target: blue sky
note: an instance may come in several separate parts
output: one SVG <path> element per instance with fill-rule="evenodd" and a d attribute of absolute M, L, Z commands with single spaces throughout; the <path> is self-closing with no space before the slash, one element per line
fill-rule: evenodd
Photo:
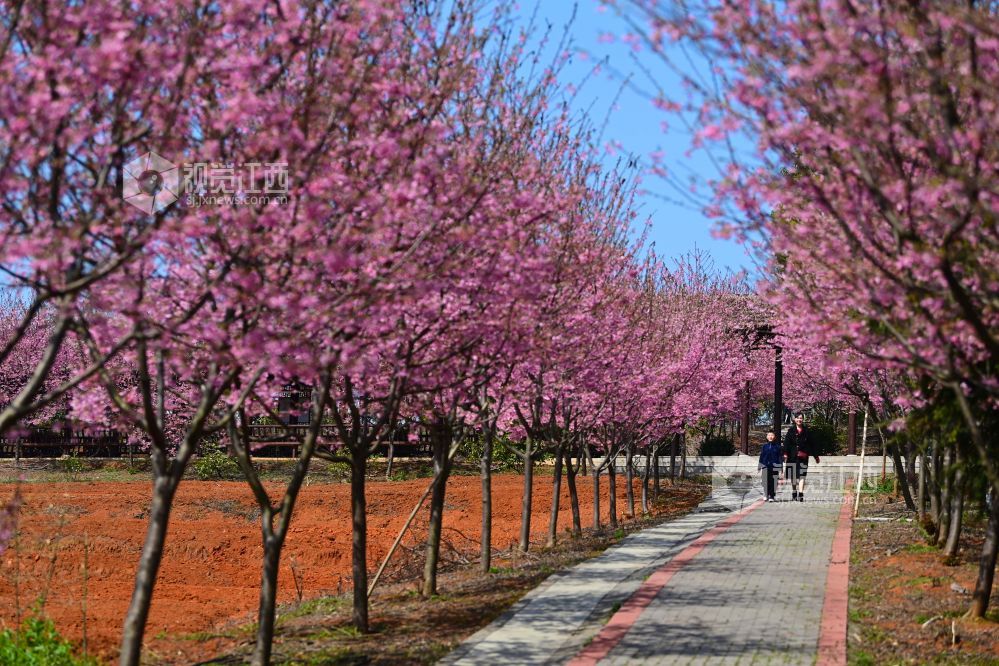
<path fill-rule="evenodd" d="M 593 125 L 603 129 L 601 144 L 618 143 L 621 149 L 604 157 L 609 166 L 632 155 L 647 164 L 651 153 L 659 150 L 665 155 L 664 166 L 685 184 L 693 173 L 703 182 L 718 173 L 705 154 L 697 153 L 687 156 L 692 138 L 689 130 L 667 114 L 655 108 L 647 97 L 630 86 L 621 86 L 627 77 L 644 92 L 654 92 L 657 85 L 669 94 L 678 92 L 679 78 L 646 50 L 635 53 L 631 46 L 619 40 L 608 41 L 608 35 L 622 35 L 628 31 L 627 22 L 597 0 L 535 0 L 523 0 L 519 8 L 526 22 L 537 9 L 540 32 L 551 22 L 554 42 L 576 13 L 570 29 L 574 55 L 561 74 L 561 83 L 580 87 L 573 103 L 575 111 L 588 114 Z M 650 174 L 644 176 L 638 201 L 640 218 L 652 220 L 650 236 L 660 256 L 679 256 L 697 247 L 711 254 L 717 266 L 753 272 L 753 262 L 741 245 L 733 241 L 712 238 L 711 223 L 701 212 L 698 203 L 680 201 L 685 198 L 660 178 Z M 603 62 L 599 74 L 593 75 L 594 66 Z M 666 132 L 662 126 L 663 121 L 671 121 Z"/>

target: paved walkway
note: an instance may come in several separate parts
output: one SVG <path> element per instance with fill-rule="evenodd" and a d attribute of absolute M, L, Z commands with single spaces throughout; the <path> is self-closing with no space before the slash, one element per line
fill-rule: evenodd
<path fill-rule="evenodd" d="M 441 663 L 458 664 L 682 664 L 815 664 L 822 626 L 825 644 L 838 644 L 828 628 L 841 626 L 832 615 L 845 614 L 845 605 L 829 604 L 823 614 L 832 544 L 841 518 L 844 497 L 840 482 L 814 474 L 806 503 L 762 503 L 759 491 L 716 483 L 716 493 L 694 514 L 630 536 L 604 554 L 550 578 L 502 617 L 470 638 Z M 838 663 L 825 652 L 822 663 Z"/>

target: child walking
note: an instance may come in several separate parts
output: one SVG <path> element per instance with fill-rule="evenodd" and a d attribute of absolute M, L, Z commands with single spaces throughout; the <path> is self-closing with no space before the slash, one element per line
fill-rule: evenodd
<path fill-rule="evenodd" d="M 776 502 L 776 481 L 780 474 L 783 463 L 783 457 L 780 445 L 776 441 L 775 431 L 769 431 L 766 435 L 767 441 L 763 446 L 759 460 L 758 469 L 763 471 L 764 487 L 767 502 Z"/>

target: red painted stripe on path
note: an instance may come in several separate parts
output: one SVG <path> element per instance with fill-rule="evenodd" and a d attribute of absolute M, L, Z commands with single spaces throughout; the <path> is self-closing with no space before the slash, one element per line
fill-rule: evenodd
<path fill-rule="evenodd" d="M 648 605 L 653 601 L 660 591 L 681 568 L 689 562 L 720 534 L 764 503 L 760 500 L 725 519 L 699 537 L 686 548 L 653 573 L 641 586 L 622 606 L 591 642 L 569 662 L 567 666 L 592 666 L 608 655 L 627 633 Z"/>
<path fill-rule="evenodd" d="M 845 666 L 847 636 L 849 565 L 852 522 L 853 495 L 848 484 L 831 548 L 830 563 L 827 576 L 825 597 L 822 612 L 816 666 Z"/>

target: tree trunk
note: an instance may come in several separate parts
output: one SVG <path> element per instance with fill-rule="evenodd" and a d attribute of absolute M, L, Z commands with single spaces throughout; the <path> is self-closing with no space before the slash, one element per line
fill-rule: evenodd
<path fill-rule="evenodd" d="M 681 465 L 680 476 L 681 480 L 686 480 L 687 476 L 687 449 L 686 444 L 685 435 L 681 435 L 682 440 L 682 444 L 680 453 L 681 457 Z"/>
<path fill-rule="evenodd" d="M 140 661 L 144 632 L 147 622 L 155 583 L 162 558 L 169 517 L 173 500 L 179 481 L 164 475 L 154 481 L 153 492 L 146 535 L 135 579 L 131 600 L 125 617 L 119 662 L 123 666 L 137 666 Z"/>
<path fill-rule="evenodd" d="M 944 547 L 944 556 L 948 558 L 956 557 L 959 549 L 959 541 L 963 523 L 964 481 L 964 471 L 960 467 L 955 470 L 950 495 L 949 526 Z"/>
<path fill-rule="evenodd" d="M 649 515 L 649 481 L 651 473 L 652 453 L 652 449 L 648 448 L 645 453 L 644 468 L 642 473 L 641 498 L 642 511 L 643 515 Z"/>
<path fill-rule="evenodd" d="M 926 483 L 926 470 L 927 458 L 925 452 L 920 455 L 918 477 L 917 500 L 917 515 L 921 526 L 925 529 L 926 525 L 926 492 L 927 488 Z"/>
<path fill-rule="evenodd" d="M 949 530 L 951 499 L 950 494 L 952 483 L 951 484 L 952 475 L 949 471 L 950 463 L 950 452 L 946 450 L 943 454 L 943 459 L 940 464 L 938 482 L 940 496 L 939 499 L 939 511 L 935 541 L 936 545 L 942 547 L 945 543 Z"/>
<path fill-rule="evenodd" d="M 973 618 L 983 618 L 988 611 L 999 549 L 999 487 L 993 485 L 988 503 L 988 519 L 985 537 L 979 563 L 978 574 L 970 608 L 966 616 Z"/>
<path fill-rule="evenodd" d="M 594 530 L 599 530 L 601 527 L 600 508 L 600 483 L 599 485 L 600 470 L 598 467 L 591 465 L 591 471 L 593 490 L 593 526 Z"/>
<path fill-rule="evenodd" d="M 943 547 L 946 541 L 947 534 L 949 533 L 950 513 L 950 499 L 946 489 L 941 489 L 940 510 L 939 517 L 936 526 L 936 531 L 934 539 L 934 544 L 939 547 Z"/>
<path fill-rule="evenodd" d="M 658 444 L 654 447 L 653 462 L 653 485 L 652 496 L 653 504 L 657 504 L 661 490 L 660 475 L 660 444 Z"/>
<path fill-rule="evenodd" d="M 932 529 L 927 530 L 929 535 L 935 541 L 941 518 L 942 510 L 940 483 L 940 454 L 938 445 L 934 445 L 927 469 L 927 475 L 930 509 L 930 518 L 932 522 Z"/>
<path fill-rule="evenodd" d="M 633 486 L 633 445 L 629 444 L 626 450 L 626 468 L 625 472 L 626 490 L 626 495 L 628 510 L 628 517 L 633 519 L 635 515 L 635 500 Z"/>
<path fill-rule="evenodd" d="M 906 443 L 905 456 L 905 465 L 906 476 L 910 481 L 910 488 L 916 485 L 916 470 L 917 446 L 910 440 Z"/>
<path fill-rule="evenodd" d="M 520 537 L 518 547 L 521 552 L 527 552 L 529 548 L 531 521 L 532 498 L 533 486 L 533 456 L 532 439 L 528 437 L 525 444 L 524 469 L 524 488 L 522 500 L 522 515 Z"/>
<path fill-rule="evenodd" d="M 743 394 L 743 400 L 740 427 L 739 432 L 741 449 L 743 453 L 748 455 L 749 451 L 749 438 L 750 420 L 751 416 L 750 412 L 751 398 L 751 382 L 746 380 Z"/>
<path fill-rule="evenodd" d="M 364 447 L 355 447 L 352 452 L 351 461 L 352 548 L 352 571 L 353 593 L 352 622 L 359 632 L 365 633 L 369 632 L 368 584 L 366 550 L 366 506 L 365 479 L 367 463 L 367 453 Z"/>
<path fill-rule="evenodd" d="M 900 454 L 898 443 L 891 444 L 891 451 L 896 477 L 906 505 L 909 510 L 915 511 L 916 507 L 912 497 L 909 481 L 909 476 L 903 465 Z"/>
<path fill-rule="evenodd" d="M 255 648 L 251 660 L 252 666 L 270 666 L 276 611 L 276 601 L 280 558 L 283 542 L 283 538 L 273 532 L 273 528 L 263 527 L 263 533 L 264 555 L 259 596 L 258 623 Z M 271 516 L 265 515 L 262 520 L 271 521 Z"/>
<path fill-rule="evenodd" d="M 678 452 L 680 434 L 676 434 L 672 437 L 670 452 L 670 481 L 672 486 L 675 482 L 676 478 L 676 460 Z"/>
<path fill-rule="evenodd" d="M 394 443 L 389 440 L 388 447 L 387 460 L 385 477 L 386 481 L 391 480 L 391 477 L 394 460 Z"/>
<path fill-rule="evenodd" d="M 573 464 L 571 454 L 571 449 L 565 451 L 565 461 L 566 477 L 569 493 L 570 505 L 572 517 L 572 533 L 575 538 L 580 538 L 582 531 L 578 495 L 576 484 L 576 470 Z"/>
<path fill-rule="evenodd" d="M 254 651 L 251 661 L 254 666 L 268 666 L 270 662 L 275 624 L 278 577 L 279 564 L 284 542 L 287 535 L 297 496 L 308 470 L 311 453 L 304 452 L 297 462 L 294 474 L 286 489 L 280 504 L 281 510 L 276 513 L 269 507 L 262 507 L 262 526 L 264 557 L 259 600 L 257 637 Z M 366 574 L 362 588 L 366 592 Z"/>
<path fill-rule="evenodd" d="M 560 446 L 556 449 L 555 456 L 555 465 L 553 473 L 553 484 L 551 508 L 547 544 L 549 548 L 554 546 L 557 538 L 558 518 L 560 503 L 560 499 L 563 465 L 562 447 Z"/>
<path fill-rule="evenodd" d="M 450 470 L 450 463 L 448 455 L 451 438 L 451 428 L 446 424 L 439 422 L 434 426 L 432 442 L 434 466 L 434 476 L 437 480 L 431 496 L 430 512 L 423 583 L 421 593 L 424 598 L 429 598 L 437 594 L 436 580 L 442 529 L 442 522 L 447 480 Z"/>
<path fill-rule="evenodd" d="M 608 479 L 609 525 L 616 528 L 618 524 L 617 513 L 616 482 L 616 456 L 610 459 L 608 470 Z"/>
<path fill-rule="evenodd" d="M 480 561 L 480 569 L 482 573 L 488 573 L 491 567 L 491 465 L 493 454 L 493 432 L 488 429 L 484 434 L 483 451 L 480 463 L 482 498 L 482 515 Z"/>

